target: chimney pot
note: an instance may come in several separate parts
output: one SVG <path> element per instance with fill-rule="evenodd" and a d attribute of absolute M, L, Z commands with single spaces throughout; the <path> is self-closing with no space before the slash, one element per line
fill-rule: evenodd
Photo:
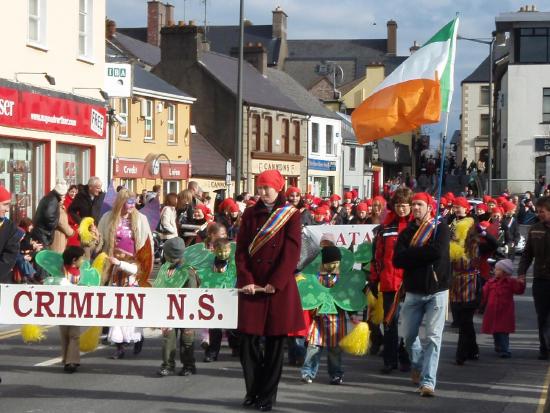
<path fill-rule="evenodd" d="M 181 27 L 185 26 L 185 21 L 181 20 L 178 21 L 178 26 Z"/>
<path fill-rule="evenodd" d="M 397 41 L 397 22 L 393 20 L 389 20 L 387 23 L 387 55 L 391 56 L 395 56 L 396 55 Z"/>

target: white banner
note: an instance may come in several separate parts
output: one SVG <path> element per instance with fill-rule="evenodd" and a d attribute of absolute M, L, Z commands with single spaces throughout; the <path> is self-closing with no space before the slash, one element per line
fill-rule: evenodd
<path fill-rule="evenodd" d="M 94 287 L 0 284 L 0 323 L 5 324 L 69 325 L 88 326 L 117 326 L 185 328 L 218 328 L 233 329 L 237 327 L 238 293 L 236 289 L 186 289 Z"/>
<path fill-rule="evenodd" d="M 372 242 L 374 236 L 373 231 L 378 225 L 311 225 L 304 227 L 305 233 L 318 245 L 323 234 L 330 233 L 334 234 L 336 238 L 336 245 L 340 247 L 348 247 L 352 245 L 356 246 L 364 242 Z"/>

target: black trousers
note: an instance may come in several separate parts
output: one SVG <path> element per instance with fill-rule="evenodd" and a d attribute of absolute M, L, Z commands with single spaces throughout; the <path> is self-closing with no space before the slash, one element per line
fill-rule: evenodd
<path fill-rule="evenodd" d="M 532 291 L 533 295 L 535 308 L 537 315 L 537 319 L 539 334 L 539 349 L 541 354 L 548 354 L 548 345 L 546 336 L 548 328 L 548 320 L 550 313 L 550 280 L 535 277 L 533 281 Z"/>
<path fill-rule="evenodd" d="M 456 353 L 456 360 L 462 362 L 468 359 L 473 358 L 479 354 L 479 348 L 476 341 L 476 334 L 473 321 L 474 314 L 476 309 L 474 305 L 464 304 L 453 304 L 453 307 L 455 307 L 459 332 L 459 335 Z"/>
<path fill-rule="evenodd" d="M 410 360 L 407 351 L 402 343 L 400 346 L 398 332 L 398 312 L 396 312 L 391 322 L 384 325 L 383 345 L 384 345 L 383 351 L 384 365 L 396 368 L 399 362 L 402 366 L 410 366 Z M 383 299 L 384 317 L 388 314 L 393 304 L 395 296 L 395 292 L 386 292 L 380 293 L 379 294 L 383 294 Z"/>
<path fill-rule="evenodd" d="M 245 334 L 241 334 L 240 355 L 240 359 L 244 375 L 246 390 L 246 397 L 252 399 L 256 399 L 260 404 L 275 403 L 278 385 L 281 377 L 283 365 L 284 353 L 284 344 L 286 336 L 266 336 L 262 347 L 262 337 Z"/>

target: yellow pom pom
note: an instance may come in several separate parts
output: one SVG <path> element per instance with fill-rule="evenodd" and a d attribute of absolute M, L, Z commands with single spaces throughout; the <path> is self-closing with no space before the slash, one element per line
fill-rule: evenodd
<path fill-rule="evenodd" d="M 368 350 L 369 346 L 370 331 L 367 322 L 361 322 L 356 325 L 354 329 L 340 341 L 339 345 L 342 350 L 347 353 L 352 355 L 361 356 L 366 354 Z"/>
<path fill-rule="evenodd" d="M 384 318 L 383 299 L 382 301 L 381 293 L 379 293 L 379 299 L 375 298 L 370 289 L 367 294 L 368 312 L 368 320 L 377 325 L 381 324 L 383 322 Z"/>
<path fill-rule="evenodd" d="M 102 327 L 90 327 L 80 335 L 80 351 L 85 352 L 90 352 L 95 350 L 98 346 L 99 341 L 101 333 Z"/>
<path fill-rule="evenodd" d="M 100 274 L 102 274 L 106 263 L 108 258 L 108 254 L 102 252 L 95 258 L 92 264 L 92 267 L 96 269 Z"/>
<path fill-rule="evenodd" d="M 24 343 L 31 343 L 38 342 L 45 339 L 44 331 L 44 327 L 36 325 L 25 324 L 20 328 L 21 335 Z"/>
<path fill-rule="evenodd" d="M 94 219 L 91 217 L 86 217 L 82 219 L 78 229 L 78 233 L 80 237 L 81 244 L 85 246 L 89 246 L 95 239 L 95 235 L 89 230 L 94 224 Z"/>

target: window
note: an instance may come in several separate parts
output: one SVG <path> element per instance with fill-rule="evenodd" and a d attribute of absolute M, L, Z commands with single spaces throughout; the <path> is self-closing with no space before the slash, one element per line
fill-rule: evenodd
<path fill-rule="evenodd" d="M 261 128 L 260 121 L 261 123 L 260 115 L 252 115 L 250 124 L 251 130 L 251 148 L 255 148 L 252 150 L 261 151 L 261 141 L 260 136 Z"/>
<path fill-rule="evenodd" d="M 90 58 L 93 56 L 93 24 L 92 20 L 93 16 L 93 0 L 79 0 L 79 17 L 78 51 L 79 57 Z"/>
<path fill-rule="evenodd" d="M 312 152 L 314 153 L 318 153 L 319 151 L 319 124 L 317 123 L 312 123 Z"/>
<path fill-rule="evenodd" d="M 487 137 L 488 138 L 490 125 L 489 124 L 489 115 L 487 114 L 483 114 L 481 115 L 480 116 L 480 136 Z"/>
<path fill-rule="evenodd" d="M 168 143 L 175 143 L 176 141 L 176 106 L 172 104 L 168 104 L 168 116 L 167 125 L 168 139 Z"/>
<path fill-rule="evenodd" d="M 282 142 L 282 148 L 284 153 L 288 154 L 289 152 L 289 124 L 289 120 L 287 119 L 283 119 L 282 122 L 281 138 Z"/>
<path fill-rule="evenodd" d="M 28 43 L 39 46 L 44 47 L 46 46 L 46 20 L 47 0 L 28 0 Z"/>
<path fill-rule="evenodd" d="M 128 137 L 128 99 L 122 98 L 120 100 L 120 104 L 118 116 L 122 119 L 125 121 L 123 122 L 119 122 L 119 137 L 126 138 Z"/>
<path fill-rule="evenodd" d="M 300 121 L 295 121 L 293 122 L 294 136 L 293 135 L 294 142 L 294 152 L 296 155 L 300 155 Z"/>
<path fill-rule="evenodd" d="M 331 125 L 326 125 L 326 153 L 329 154 L 333 154 L 333 126 Z"/>
<path fill-rule="evenodd" d="M 144 138 L 147 140 L 152 140 L 153 138 L 153 101 L 149 100 L 145 100 L 145 117 L 144 115 L 145 131 Z"/>
<path fill-rule="evenodd" d="M 543 117 L 542 121 L 546 123 L 550 123 L 550 88 L 543 88 Z"/>
<path fill-rule="evenodd" d="M 356 148 L 354 147 L 350 147 L 350 162 L 349 169 L 351 170 L 355 170 L 356 164 Z"/>
<path fill-rule="evenodd" d="M 523 63 L 550 63 L 550 28 L 524 28 L 516 30 L 516 37 L 520 39 L 516 44 L 516 61 Z"/>
<path fill-rule="evenodd" d="M 126 178 L 122 178 L 121 177 L 119 186 L 120 185 L 124 187 L 130 191 L 131 192 L 136 192 L 136 179 Z"/>
<path fill-rule="evenodd" d="M 164 180 L 163 183 L 163 194 L 176 193 L 176 194 L 180 192 L 180 181 L 176 181 Z"/>
<path fill-rule="evenodd" d="M 481 86 L 480 89 L 480 103 L 478 103 L 482 106 L 488 106 L 490 97 L 489 96 L 489 86 Z"/>
<path fill-rule="evenodd" d="M 273 129 L 272 124 L 273 122 L 272 117 L 265 117 L 264 120 L 264 129 L 262 145 L 268 153 L 273 151 L 272 144 L 272 137 Z"/>

